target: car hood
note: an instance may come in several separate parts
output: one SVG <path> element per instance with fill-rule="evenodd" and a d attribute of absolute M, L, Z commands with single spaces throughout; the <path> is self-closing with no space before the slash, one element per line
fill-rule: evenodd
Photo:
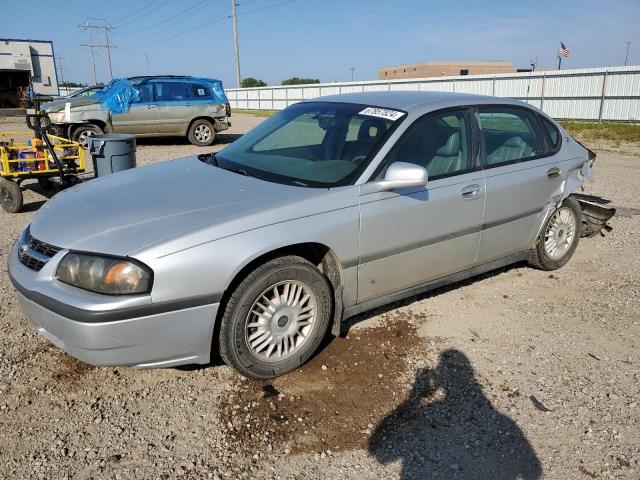
<path fill-rule="evenodd" d="M 65 107 L 66 103 L 70 103 L 71 107 L 78 107 L 96 104 L 100 104 L 97 100 L 92 97 L 82 96 L 83 97 L 62 98 L 43 104 L 41 108 L 45 110 L 48 113 L 54 113 L 63 110 Z"/>
<path fill-rule="evenodd" d="M 61 248 L 118 255 L 130 255 L 143 248 L 200 228 L 220 224 L 239 217 L 320 194 L 327 189 L 312 189 L 283 185 L 260 180 L 224 170 L 202 162 L 196 156 L 129 170 L 90 181 L 59 193 L 42 207 L 30 225 L 31 235 L 35 238 Z M 269 218 L 265 214 L 264 225 L 269 224 Z"/>

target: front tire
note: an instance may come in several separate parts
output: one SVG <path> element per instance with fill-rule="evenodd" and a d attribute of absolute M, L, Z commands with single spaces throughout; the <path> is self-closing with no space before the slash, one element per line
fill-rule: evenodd
<path fill-rule="evenodd" d="M 215 129 L 213 124 L 209 120 L 203 119 L 195 120 L 190 127 L 188 133 L 188 140 L 193 144 L 199 146 L 209 146 L 213 144 L 215 140 Z"/>
<path fill-rule="evenodd" d="M 83 124 L 76 127 L 73 131 L 71 140 L 79 143 L 83 149 L 88 150 L 90 146 L 90 137 L 104 133 L 102 129 L 96 125 L 90 124 Z"/>
<path fill-rule="evenodd" d="M 0 204 L 3 210 L 9 213 L 17 213 L 21 211 L 23 207 L 23 194 L 19 185 L 13 181 L 4 178 L 0 178 Z"/>
<path fill-rule="evenodd" d="M 550 217 L 546 222 L 534 246 L 533 252 L 529 262 L 533 266 L 545 271 L 555 270 L 566 264 L 576 250 L 580 237 L 582 221 L 582 213 L 579 203 L 573 197 L 568 197 Z"/>
<path fill-rule="evenodd" d="M 221 321 L 219 338 L 220 354 L 223 360 L 243 375 L 260 380 L 272 378 L 288 373 L 304 364 L 317 349 L 327 331 L 332 312 L 332 294 L 328 280 L 315 266 L 303 258 L 295 256 L 287 256 L 272 260 L 256 268 L 239 284 L 229 298 Z"/>

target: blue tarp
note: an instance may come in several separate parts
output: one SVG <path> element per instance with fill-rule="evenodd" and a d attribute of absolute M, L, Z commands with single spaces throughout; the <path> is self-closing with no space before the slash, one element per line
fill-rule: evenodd
<path fill-rule="evenodd" d="M 101 108 L 105 110 L 109 110 L 115 114 L 123 113 L 128 111 L 131 103 L 140 101 L 139 90 L 135 87 L 142 82 L 131 81 L 127 79 L 114 79 L 94 94 L 93 98 L 100 102 Z M 204 84 L 210 87 L 213 99 L 207 98 L 208 102 L 212 100 L 217 103 L 226 104 L 228 101 L 220 80 L 195 77 L 187 77 L 178 79 L 157 77 L 154 81 L 184 81 Z"/>
<path fill-rule="evenodd" d="M 139 100 L 139 94 L 137 90 L 129 80 L 125 79 L 114 79 L 94 94 L 94 98 L 99 101 L 102 109 L 111 111 L 117 114 L 127 112 L 131 103 Z"/>

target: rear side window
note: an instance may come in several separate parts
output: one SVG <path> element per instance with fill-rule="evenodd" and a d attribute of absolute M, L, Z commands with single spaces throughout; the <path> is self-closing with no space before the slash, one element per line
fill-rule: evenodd
<path fill-rule="evenodd" d="M 189 83 L 179 82 L 156 82 L 156 99 L 159 101 L 179 101 L 191 99 L 191 91 Z"/>
<path fill-rule="evenodd" d="M 545 118 L 540 116 L 541 122 L 549 137 L 552 148 L 554 150 L 559 146 L 560 140 L 560 133 L 557 127 L 551 122 Z"/>
<path fill-rule="evenodd" d="M 190 83 L 191 93 L 192 97 L 196 99 L 208 99 L 212 98 L 211 89 L 209 86 L 202 84 Z"/>
<path fill-rule="evenodd" d="M 494 166 L 525 160 L 545 154 L 545 145 L 543 133 L 538 126 L 534 113 L 522 108 L 498 107 L 480 107 L 479 112 L 479 117 L 486 150 L 485 165 Z"/>

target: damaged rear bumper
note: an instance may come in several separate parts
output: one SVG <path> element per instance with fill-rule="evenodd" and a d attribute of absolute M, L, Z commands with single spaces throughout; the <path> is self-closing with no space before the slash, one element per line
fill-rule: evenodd
<path fill-rule="evenodd" d="M 603 206 L 603 202 L 609 202 L 598 197 L 578 194 L 573 195 L 579 203 L 582 211 L 582 222 L 581 237 L 592 237 L 603 231 L 609 232 L 612 228 L 606 223 L 616 214 L 616 208 Z"/>

